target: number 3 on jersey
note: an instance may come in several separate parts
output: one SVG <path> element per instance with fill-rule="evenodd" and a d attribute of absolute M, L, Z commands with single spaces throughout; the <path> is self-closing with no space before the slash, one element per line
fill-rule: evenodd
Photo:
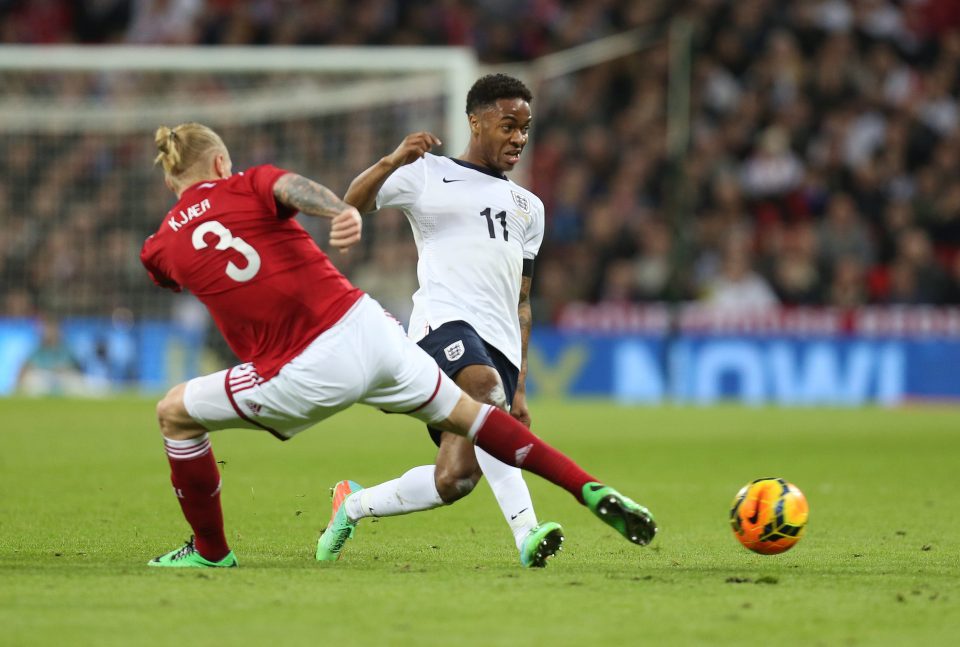
<path fill-rule="evenodd" d="M 227 262 L 226 275 L 237 282 L 245 282 L 251 280 L 259 271 L 261 264 L 261 259 L 257 251 L 241 238 L 233 236 L 231 232 L 218 221 L 208 221 L 199 225 L 192 234 L 192 244 L 195 249 L 199 250 L 209 247 L 203 237 L 209 233 L 216 235 L 219 240 L 213 249 L 222 250 L 232 249 L 244 256 L 247 261 L 247 266 L 241 269 L 231 261 Z"/>

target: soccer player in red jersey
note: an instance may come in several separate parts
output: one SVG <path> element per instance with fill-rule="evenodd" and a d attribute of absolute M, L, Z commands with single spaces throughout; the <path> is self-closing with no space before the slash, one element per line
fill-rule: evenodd
<path fill-rule="evenodd" d="M 171 483 L 194 536 L 184 545 L 148 562 L 153 567 L 232 567 L 238 563 L 225 538 L 220 498 L 220 477 L 207 432 L 230 428 L 262 429 L 284 440 L 353 404 L 362 403 L 390 412 L 408 414 L 438 429 L 465 436 L 497 459 L 533 472 L 567 490 L 596 515 L 634 543 L 646 546 L 658 530 L 648 510 L 598 481 L 506 413 L 468 397 L 372 298 L 350 284 L 293 217 L 297 212 L 331 219 L 330 246 L 344 251 L 361 240 L 362 222 L 359 213 L 328 189 L 304 177 L 266 164 L 233 175 L 229 152 L 220 137 L 205 125 L 191 123 L 157 129 L 155 139 L 166 184 L 179 199 L 144 245 L 140 259 L 157 285 L 174 290 L 188 289 L 206 305 L 224 337 L 243 364 L 174 386 L 157 405 L 157 415 L 171 470 Z M 346 525 L 341 544 L 353 531 Z"/>

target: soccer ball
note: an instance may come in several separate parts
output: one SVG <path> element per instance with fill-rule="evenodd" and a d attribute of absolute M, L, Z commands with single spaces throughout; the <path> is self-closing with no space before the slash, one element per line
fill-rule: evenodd
<path fill-rule="evenodd" d="M 782 479 L 770 477 L 755 480 L 742 487 L 734 499 L 730 513 L 730 523 L 735 536 L 744 547 L 761 554 L 778 554 L 792 548 L 802 536 L 808 519 L 808 505 L 804 495 L 796 486 Z"/>

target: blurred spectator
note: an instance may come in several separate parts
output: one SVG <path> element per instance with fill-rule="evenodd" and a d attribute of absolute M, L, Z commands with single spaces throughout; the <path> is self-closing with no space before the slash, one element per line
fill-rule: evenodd
<path fill-rule="evenodd" d="M 803 165 L 795 154 L 790 150 L 788 136 L 781 128 L 771 127 L 762 133 L 754 151 L 744 164 L 742 172 L 742 181 L 746 193 L 754 199 L 778 198 L 797 188 L 803 176 Z"/>
<path fill-rule="evenodd" d="M 943 299 L 945 290 L 946 274 L 933 248 L 927 233 L 920 228 L 910 227 L 901 232 L 898 241 L 898 254 L 891 267 L 891 292 L 889 300 L 901 303 L 940 303 Z"/>
<path fill-rule="evenodd" d="M 652 220 L 641 225 L 639 252 L 631 265 L 635 298 L 642 301 L 661 301 L 667 298 L 673 263 L 672 255 L 673 249 L 670 231 L 666 223 L 659 220 Z"/>
<path fill-rule="evenodd" d="M 827 305 L 847 309 L 854 308 L 865 305 L 869 302 L 865 270 L 860 259 L 855 256 L 844 256 L 837 259 L 833 266 L 831 279 L 827 294 Z"/>
<path fill-rule="evenodd" d="M 416 268 L 417 262 L 416 254 L 399 237 L 377 245 L 377 250 L 368 261 L 358 266 L 351 275 L 353 283 L 376 298 L 383 307 L 406 326 L 412 311 L 412 296 L 418 289 Z"/>
<path fill-rule="evenodd" d="M 45 318 L 40 321 L 41 336 L 39 347 L 31 353 L 22 367 L 18 376 L 17 389 L 23 394 L 32 396 L 53 395 L 83 395 L 89 393 L 86 379 L 79 364 L 68 347 L 63 343 L 59 324 L 51 319 Z"/>
<path fill-rule="evenodd" d="M 857 210 L 856 205 L 851 196 L 845 193 L 837 193 L 829 200 L 826 213 L 818 232 L 821 261 L 828 267 L 833 267 L 841 257 L 849 256 L 857 259 L 862 267 L 870 267 L 875 256 L 874 244 L 869 230 Z"/>
<path fill-rule="evenodd" d="M 777 296 L 784 305 L 795 305 L 810 306 L 822 303 L 824 298 L 824 290 L 822 270 L 817 257 L 817 234 L 811 223 L 799 223 L 785 229 L 783 233 L 781 247 L 774 256 L 772 274 L 772 283 Z"/>
<path fill-rule="evenodd" d="M 950 94 L 951 90 L 956 83 L 956 69 L 952 66 L 933 70 L 926 74 L 923 81 L 921 97 L 916 108 L 919 120 L 937 134 L 943 136 L 947 136 L 956 132 L 960 119 L 956 98 Z"/>
<path fill-rule="evenodd" d="M 202 7 L 202 0 L 132 0 L 132 18 L 126 36 L 127 42 L 138 44 L 163 45 L 188 44 L 197 42 L 198 38 L 196 19 Z"/>
<path fill-rule="evenodd" d="M 897 259 L 889 268 L 888 288 L 885 303 L 899 305 L 915 305 L 923 303 L 920 291 L 920 282 L 915 268 L 905 259 Z"/>
<path fill-rule="evenodd" d="M 945 280 L 943 298 L 943 303 L 947 305 L 960 306 L 960 254 L 956 253 L 952 255 L 949 261 Z"/>
<path fill-rule="evenodd" d="M 591 176 L 590 168 L 583 163 L 569 163 L 561 172 L 551 208 L 548 212 L 545 236 L 552 240 L 565 243 L 574 242 L 580 238 L 585 219 L 584 208 L 588 201 Z"/>
<path fill-rule="evenodd" d="M 891 200 L 886 204 L 881 223 L 877 228 L 879 233 L 878 250 L 878 257 L 882 265 L 888 265 L 896 257 L 898 250 L 898 242 L 903 232 L 916 224 L 912 206 L 907 200 Z"/>
<path fill-rule="evenodd" d="M 637 290 L 633 265 L 630 260 L 623 258 L 616 258 L 609 261 L 605 267 L 596 300 L 604 302 L 617 303 L 628 303 L 637 300 Z"/>
<path fill-rule="evenodd" d="M 113 43 L 121 40 L 126 27 L 130 20 L 131 6 L 130 0 L 87 0 L 75 3 L 74 26 L 77 40 L 82 43 Z"/>
<path fill-rule="evenodd" d="M 606 282 L 610 277 L 608 272 L 610 265 L 622 260 L 630 258 L 637 251 L 623 214 L 616 211 L 609 200 L 598 200 L 591 203 L 588 208 L 581 247 L 586 249 L 590 256 L 593 267 L 590 277 L 592 284 L 590 289 L 591 301 L 603 301 L 608 290 Z M 609 286 L 612 295 L 616 295 L 617 300 L 624 298 L 623 287 L 618 279 L 618 286 Z M 621 265 L 618 278 L 626 281 L 628 272 Z"/>
<path fill-rule="evenodd" d="M 545 325 L 554 321 L 561 313 L 562 309 L 571 299 L 571 292 L 567 277 L 568 273 L 564 263 L 557 258 L 549 255 L 536 264 L 536 283 L 538 288 L 532 295 L 531 302 L 534 321 L 535 325 Z M 958 298 L 960 298 L 960 281 L 958 281 Z"/>
<path fill-rule="evenodd" d="M 705 286 L 703 302 L 711 307 L 728 312 L 746 312 L 766 309 L 778 305 L 779 301 L 766 279 L 754 270 L 752 255 L 746 237 L 733 235 L 729 238 L 724 247 L 720 274 L 708 281 Z"/>
<path fill-rule="evenodd" d="M 29 318 L 35 315 L 36 309 L 35 299 L 31 292 L 24 288 L 12 288 L 5 293 L 1 311 L 4 317 L 19 318 Z"/>
<path fill-rule="evenodd" d="M 27 2 L 7 3 L 13 6 L 6 10 L 8 16 L 0 15 L 0 23 L 4 42 L 22 42 L 42 44 L 56 44 L 71 41 L 72 19 L 70 3 L 60 0 L 31 0 Z"/>

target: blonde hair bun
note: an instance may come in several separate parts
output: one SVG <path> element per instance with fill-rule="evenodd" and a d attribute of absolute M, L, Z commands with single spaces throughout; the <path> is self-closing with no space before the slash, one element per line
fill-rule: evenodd
<path fill-rule="evenodd" d="M 227 153 L 227 149 L 219 135 L 207 126 L 194 122 L 187 122 L 174 127 L 160 126 L 155 133 L 155 142 L 158 152 L 154 162 L 162 165 L 165 173 L 169 176 L 180 176 L 187 172 L 195 165 L 206 160 L 211 155 L 219 152 Z"/>

